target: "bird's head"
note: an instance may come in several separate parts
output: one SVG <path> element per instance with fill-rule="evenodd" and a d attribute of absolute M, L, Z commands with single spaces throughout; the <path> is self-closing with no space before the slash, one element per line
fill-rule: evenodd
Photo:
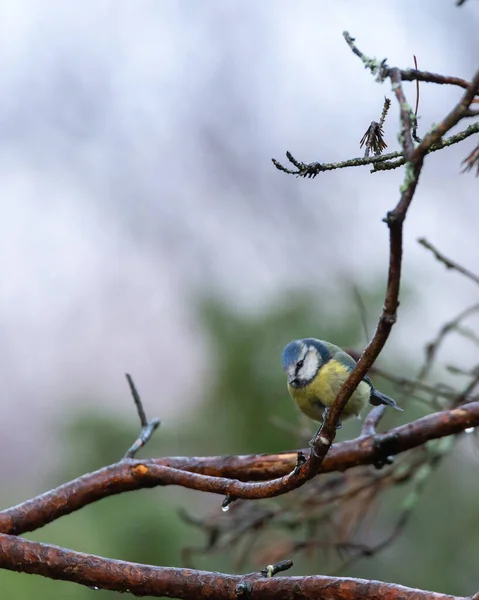
<path fill-rule="evenodd" d="M 307 386 L 316 376 L 319 370 L 325 361 L 326 348 L 321 348 L 319 340 L 307 339 L 291 341 L 284 349 L 282 355 L 282 367 L 287 376 L 288 384 L 294 388 L 301 388 Z"/>

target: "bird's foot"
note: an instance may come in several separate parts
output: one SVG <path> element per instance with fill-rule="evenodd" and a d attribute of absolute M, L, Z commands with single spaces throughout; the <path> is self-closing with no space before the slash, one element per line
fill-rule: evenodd
<path fill-rule="evenodd" d="M 322 417 L 323 424 L 327 419 L 331 410 L 329 407 L 325 407 L 323 412 Z M 339 419 L 336 425 L 336 430 L 337 430 L 341 429 L 342 425 L 342 421 Z"/>
<path fill-rule="evenodd" d="M 311 448 L 312 452 L 315 457 L 318 457 L 318 455 L 316 452 L 316 445 L 317 435 L 319 434 L 315 434 L 315 435 L 308 443 L 309 447 Z"/>

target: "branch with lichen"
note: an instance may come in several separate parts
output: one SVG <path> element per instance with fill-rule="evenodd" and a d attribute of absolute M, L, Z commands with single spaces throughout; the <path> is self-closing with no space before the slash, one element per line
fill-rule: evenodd
<path fill-rule="evenodd" d="M 380 156 L 383 150 L 387 149 L 387 145 L 384 139 L 383 134 L 384 136 L 383 127 L 391 102 L 387 97 L 384 100 L 383 108 L 379 122 L 372 121 L 370 125 L 360 141 L 360 148 L 365 147 L 365 152 L 364 157 L 369 157 L 371 150 L 374 152 L 374 156 Z"/>
<path fill-rule="evenodd" d="M 401 151 L 392 152 L 378 156 L 360 157 L 334 163 L 320 163 L 318 162 L 306 163 L 299 161 L 293 156 L 291 152 L 287 151 L 286 156 L 288 160 L 296 169 L 289 169 L 275 159 L 271 159 L 273 163 L 278 170 L 298 177 L 311 178 L 315 178 L 319 173 L 339 169 L 372 165 L 371 173 L 382 170 L 389 170 L 397 168 L 404 165 L 405 159 Z M 472 135 L 479 133 L 479 122 L 472 124 L 462 131 L 458 133 L 445 138 L 428 148 L 426 154 L 430 154 L 463 141 Z M 479 150 L 476 158 L 479 160 Z"/>
<path fill-rule="evenodd" d="M 477 101 L 479 90 L 479 71 L 470 82 L 456 77 L 441 75 L 415 69 L 402 69 L 388 66 L 386 59 L 380 60 L 368 57 L 356 46 L 355 41 L 347 31 L 342 34 L 354 54 L 358 56 L 380 84 L 389 78 L 399 102 L 401 114 L 399 139 L 403 147 L 400 151 L 379 155 L 386 145 L 377 141 L 379 123 L 372 122 L 360 143 L 360 147 L 370 139 L 369 147 L 376 153 L 373 157 L 368 156 L 368 146 L 366 146 L 366 156 L 333 163 L 323 163 L 319 162 L 305 163 L 296 159 L 288 150 L 285 156 L 296 169 L 289 169 L 273 157 L 272 161 L 275 167 L 282 172 L 300 177 L 313 178 L 322 172 L 338 169 L 370 165 L 374 166 L 371 172 L 394 169 L 404 165 L 412 154 L 417 125 L 416 111 L 406 102 L 401 85 L 403 81 L 421 81 L 435 84 L 456 86 L 465 89 L 466 93 L 460 103 L 456 106 L 454 114 L 446 116 L 440 126 L 433 126 L 428 134 L 428 138 L 419 143 L 422 147 L 420 153 L 423 156 L 461 142 L 470 136 L 479 132 L 479 121 L 473 124 L 462 131 L 445 139 L 443 137 L 460 119 L 477 116 L 476 111 L 472 111 L 468 106 Z M 476 150 L 464 160 L 466 171 L 479 164 L 479 154 Z M 408 122 L 411 135 L 405 135 L 404 127 Z M 383 118 L 381 122 L 380 139 L 382 136 Z M 402 143 L 407 140 L 407 147 Z M 396 94 L 400 91 L 400 97 Z"/>

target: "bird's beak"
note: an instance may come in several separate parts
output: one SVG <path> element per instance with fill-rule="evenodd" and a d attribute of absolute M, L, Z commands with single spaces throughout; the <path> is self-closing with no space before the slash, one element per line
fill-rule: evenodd
<path fill-rule="evenodd" d="M 295 376 L 296 375 L 290 375 L 288 378 L 288 384 L 293 388 L 297 386 L 297 380 Z"/>

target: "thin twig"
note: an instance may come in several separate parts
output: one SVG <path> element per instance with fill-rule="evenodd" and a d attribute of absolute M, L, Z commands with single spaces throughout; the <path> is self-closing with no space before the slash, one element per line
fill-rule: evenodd
<path fill-rule="evenodd" d="M 336 163 L 322 163 L 316 162 L 310 163 L 306 163 L 299 161 L 287 150 L 286 155 L 289 162 L 295 166 L 296 170 L 289 169 L 283 166 L 280 162 L 273 158 L 271 160 L 277 169 L 288 174 L 295 175 L 299 177 L 314 178 L 321 172 L 350 167 L 362 166 L 379 163 L 403 156 L 401 152 L 394 152 L 379 156 L 362 157 L 350 159 Z"/>
<path fill-rule="evenodd" d="M 416 100 L 415 109 L 414 113 L 417 118 L 419 103 L 419 81 L 420 80 L 416 79 Z M 417 58 L 414 54 L 413 58 L 415 66 L 415 70 L 418 71 L 418 67 Z"/>
<path fill-rule="evenodd" d="M 269 578 L 280 572 L 285 571 L 289 569 L 293 566 L 293 561 L 289 559 L 284 560 L 272 565 L 268 565 L 268 566 L 260 572 L 265 577 Z"/>
<path fill-rule="evenodd" d="M 364 334 L 366 342 L 370 336 L 369 336 L 367 320 L 367 310 L 359 289 L 357 285 L 353 283 L 352 290 L 356 300 L 358 307 L 359 311 Z"/>
<path fill-rule="evenodd" d="M 427 402 L 424 398 L 412 395 L 412 390 L 418 389 L 416 390 L 426 393 L 435 398 L 443 398 L 449 401 L 453 400 L 457 394 L 451 386 L 439 383 L 435 386 L 426 384 L 418 379 L 412 379 L 404 377 L 399 377 L 375 366 L 371 371 L 402 389 L 402 392 L 410 398 L 423 402 Z M 466 401 L 472 401 L 475 399 L 469 396 Z"/>
<path fill-rule="evenodd" d="M 434 246 L 430 242 L 424 238 L 420 238 L 416 241 L 420 244 L 427 249 L 431 251 L 437 260 L 445 265 L 447 269 L 455 270 L 464 275 L 473 281 L 477 284 L 479 284 L 479 277 L 470 271 L 463 267 L 457 263 L 446 257 Z"/>
<path fill-rule="evenodd" d="M 462 405 L 471 394 L 474 390 L 479 384 L 479 370 L 476 366 L 475 372 L 477 372 L 473 378 L 465 388 L 457 397 L 455 402 L 455 406 Z"/>
<path fill-rule="evenodd" d="M 132 378 L 130 374 L 126 374 L 126 378 L 128 382 L 133 399 L 140 419 L 141 429 L 139 436 L 125 454 L 124 459 L 129 459 L 134 458 L 137 452 L 149 441 L 153 434 L 160 424 L 160 420 L 157 418 L 148 421 L 145 413 L 141 399 Z"/>
<path fill-rule="evenodd" d="M 365 419 L 362 427 L 361 434 L 365 436 L 370 436 L 375 435 L 377 426 L 384 415 L 386 406 L 380 405 L 371 409 Z"/>
<path fill-rule="evenodd" d="M 400 116 L 401 130 L 399 136 L 403 149 L 403 155 L 407 162 L 411 162 L 414 150 L 413 129 L 415 121 L 415 118 L 410 106 L 407 101 L 402 86 L 401 69 L 393 68 L 388 70 L 393 92 L 395 93 L 400 109 Z"/>
<path fill-rule="evenodd" d="M 286 157 L 296 168 L 295 170 L 287 168 L 275 159 L 271 159 L 275 167 L 282 172 L 299 177 L 310 178 L 315 178 L 319 173 L 327 171 L 352 167 L 357 167 L 369 165 L 373 165 L 373 172 L 381 170 L 390 170 L 402 166 L 405 162 L 402 151 L 398 151 L 378 156 L 360 157 L 334 163 L 320 163 L 318 162 L 306 163 L 299 161 L 287 150 Z M 441 140 L 436 144 L 427 149 L 426 154 L 429 154 L 458 143 L 479 132 L 479 123 L 473 123 L 464 130 L 447 138 Z"/>
<path fill-rule="evenodd" d="M 364 156 L 367 157 L 370 155 L 370 151 L 373 150 L 375 156 L 380 156 L 383 150 L 387 149 L 387 145 L 384 139 L 383 127 L 391 102 L 387 97 L 384 100 L 383 108 L 379 122 L 372 121 L 370 125 L 360 141 L 360 149 L 365 145 L 365 152 Z"/>
<path fill-rule="evenodd" d="M 358 56 L 379 82 L 383 82 L 388 76 L 391 80 L 396 96 L 400 105 L 401 117 L 401 137 L 403 149 L 402 153 L 391 153 L 387 155 L 354 159 L 334 164 L 323 164 L 318 162 L 307 164 L 298 161 L 287 151 L 287 158 L 298 170 L 294 171 L 286 168 L 273 158 L 272 160 L 276 168 L 286 173 L 304 177 L 313 178 L 323 171 L 367 164 L 372 164 L 377 167 L 372 171 L 395 168 L 405 163 L 398 160 L 385 166 L 379 167 L 394 158 L 402 158 L 406 163 L 411 161 L 414 152 L 414 162 L 417 166 L 422 165 L 425 155 L 432 151 L 462 140 L 465 133 L 471 135 L 479 130 L 479 123 L 475 123 L 464 131 L 458 139 L 453 142 L 451 136 L 447 141 L 442 139 L 445 134 L 463 118 L 469 114 L 471 103 L 475 102 L 475 97 L 479 92 L 479 70 L 474 76 L 470 83 L 462 79 L 413 70 L 404 70 L 388 67 L 385 60 L 379 61 L 368 57 L 361 52 L 348 32 L 344 32 L 343 36 L 353 52 Z M 414 149 L 413 134 L 416 121 L 416 116 L 406 101 L 400 82 L 414 80 L 445 84 L 456 85 L 465 89 L 465 93 L 460 101 L 448 115 L 437 125 L 433 126 L 418 146 Z"/>
<path fill-rule="evenodd" d="M 443 136 L 465 116 L 473 100 L 479 89 L 479 69 L 473 77 L 470 84 L 460 100 L 456 105 L 437 126 L 433 126 L 428 133 L 424 136 L 423 140 L 415 150 L 415 158 L 423 156 L 426 149 L 439 142 Z M 479 123 L 474 124 L 479 126 Z"/>
<path fill-rule="evenodd" d="M 416 101 L 414 113 L 415 118 L 414 122 L 412 135 L 413 135 L 413 140 L 420 144 L 421 140 L 417 135 L 418 119 L 418 111 L 420 96 L 420 90 L 419 81 L 420 80 L 416 79 Z M 418 66 L 417 59 L 415 55 L 413 55 L 414 62 L 416 71 L 418 70 Z"/>
<path fill-rule="evenodd" d="M 400 70 L 400 76 L 402 81 L 420 81 L 438 84 L 444 84 L 457 86 L 467 90 L 471 83 L 459 77 L 441 75 L 415 69 L 407 69 L 405 70 Z M 355 39 L 351 37 L 348 32 L 343 32 L 343 36 L 353 52 L 361 59 L 365 66 L 370 69 L 372 74 L 378 77 L 381 82 L 388 76 L 387 70 L 386 59 L 384 59 L 380 62 L 376 59 L 371 59 L 362 53 L 355 44 Z"/>
<path fill-rule="evenodd" d="M 476 176 L 479 176 L 479 145 L 461 162 L 464 166 L 461 172 L 463 173 L 471 170 L 476 166 Z"/>
<path fill-rule="evenodd" d="M 479 310 L 479 304 L 477 303 L 462 311 L 455 317 L 451 320 L 443 325 L 434 340 L 428 343 L 425 350 L 426 356 L 425 361 L 419 372 L 417 379 L 420 381 L 426 378 L 429 373 L 439 348 L 448 334 L 452 331 L 455 330 L 462 321 Z"/>

